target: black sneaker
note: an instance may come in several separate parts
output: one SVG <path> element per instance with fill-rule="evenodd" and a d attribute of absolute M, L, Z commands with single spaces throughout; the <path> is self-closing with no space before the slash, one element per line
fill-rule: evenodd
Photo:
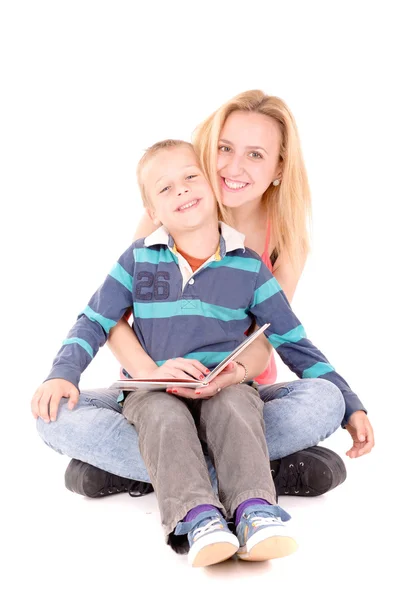
<path fill-rule="evenodd" d="M 142 496 L 154 492 L 153 487 L 150 483 L 137 481 L 124 478 L 114 475 L 76 459 L 72 459 L 67 468 L 65 474 L 65 484 L 68 490 L 92 498 L 103 497 L 109 495 L 123 492 L 127 492 L 132 496 Z"/>
<path fill-rule="evenodd" d="M 333 489 L 345 481 L 346 477 L 346 468 L 341 458 L 331 450 L 318 446 L 314 446 L 290 455 L 279 460 L 271 461 L 271 471 L 278 496 L 283 495 L 316 496 L 321 495 Z"/>

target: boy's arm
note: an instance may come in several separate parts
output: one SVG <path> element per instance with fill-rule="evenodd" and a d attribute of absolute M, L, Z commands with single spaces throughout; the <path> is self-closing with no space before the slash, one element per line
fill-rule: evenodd
<path fill-rule="evenodd" d="M 111 329 L 124 314 L 127 309 L 132 306 L 132 280 L 134 263 L 133 246 L 130 246 L 118 260 L 101 286 L 92 297 L 86 307 L 78 317 L 77 321 L 68 334 L 53 363 L 52 369 L 46 380 L 55 379 L 65 379 L 77 387 L 82 373 L 94 357 L 99 349 L 105 342 Z"/>
<path fill-rule="evenodd" d="M 340 389 L 344 397 L 346 409 L 342 426 L 346 425 L 351 415 L 356 411 L 366 411 L 356 394 L 352 391 L 347 383 L 335 370 L 324 355 L 308 340 L 304 328 L 293 312 L 288 301 L 279 284 L 265 265 L 262 262 L 256 283 L 250 310 L 259 326 L 267 322 L 271 323 L 270 327 L 266 329 L 265 334 L 284 362 L 299 378 L 321 378 L 329 380 Z"/>

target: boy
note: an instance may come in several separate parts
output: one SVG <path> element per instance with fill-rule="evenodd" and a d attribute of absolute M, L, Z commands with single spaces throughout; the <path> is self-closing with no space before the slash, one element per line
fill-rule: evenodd
<path fill-rule="evenodd" d="M 198 361 L 207 367 L 213 367 L 241 342 L 254 316 L 258 325 L 271 322 L 265 334 L 288 366 L 300 377 L 323 377 L 335 383 L 344 394 L 353 395 L 346 383 L 307 338 L 278 284 L 257 254 L 243 247 L 243 236 L 223 223 L 218 225 L 217 205 L 211 189 L 200 169 L 191 144 L 169 140 L 152 146 L 139 163 L 138 177 L 145 206 L 154 222 L 163 226 L 146 238 L 135 242 L 121 257 L 81 315 L 55 359 L 51 373 L 42 387 L 47 394 L 64 379 L 78 386 L 80 376 L 106 338 L 110 329 L 133 306 L 135 334 L 151 358 L 159 364 L 174 357 L 181 369 L 183 360 L 187 374 L 198 375 Z M 217 563 L 237 553 L 244 560 L 263 560 L 288 555 L 296 549 L 296 543 L 286 532 L 283 522 L 291 517 L 276 504 L 264 433 L 263 404 L 253 387 L 245 383 L 246 368 L 240 384 L 226 388 L 208 401 L 185 400 L 169 393 L 142 390 L 126 395 L 123 414 L 137 428 L 141 452 L 158 498 L 163 525 L 170 545 L 178 544 L 187 533 L 190 563 L 197 567 Z M 200 442 L 205 444 L 218 472 L 219 501 L 213 493 Z M 224 516 L 234 519 L 236 536 L 229 530 Z"/>

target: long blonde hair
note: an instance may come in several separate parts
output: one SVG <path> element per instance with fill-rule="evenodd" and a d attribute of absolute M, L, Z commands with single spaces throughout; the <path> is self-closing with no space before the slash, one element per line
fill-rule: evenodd
<path fill-rule="evenodd" d="M 251 90 L 238 95 L 223 105 L 202 123 L 198 126 L 193 135 L 193 145 L 200 159 L 201 166 L 213 188 L 219 204 L 221 213 L 228 222 L 232 222 L 229 208 L 222 206 L 221 193 L 217 169 L 218 145 L 222 129 L 229 115 L 235 111 L 255 112 L 274 118 L 278 123 L 281 131 L 280 164 L 282 171 L 280 186 L 270 185 L 261 198 L 266 208 L 267 219 L 271 224 L 273 238 L 276 242 L 275 247 L 278 254 L 285 250 L 291 262 L 296 267 L 309 250 L 309 230 L 311 211 L 310 191 L 296 124 L 293 116 L 286 104 L 278 97 L 265 95 L 261 90 Z"/>

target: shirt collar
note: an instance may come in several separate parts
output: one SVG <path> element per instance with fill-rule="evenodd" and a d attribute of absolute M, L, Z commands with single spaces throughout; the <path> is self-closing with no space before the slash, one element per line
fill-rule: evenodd
<path fill-rule="evenodd" d="M 244 242 L 245 238 L 245 235 L 221 221 L 219 223 L 221 235 L 221 242 L 224 241 L 225 249 L 224 255 L 229 252 L 239 249 L 245 250 Z M 221 248 L 222 250 L 222 243 Z"/>
<path fill-rule="evenodd" d="M 144 246 L 149 247 L 155 245 L 164 245 L 173 248 L 174 246 L 174 242 L 167 229 L 163 226 L 161 226 L 151 234 L 144 239 Z"/>
<path fill-rule="evenodd" d="M 239 249 L 245 250 L 244 242 L 245 236 L 225 223 L 221 221 L 219 222 L 220 234 L 220 241 L 219 248 L 216 253 L 217 256 L 219 254 L 221 259 L 229 252 Z M 162 226 L 144 239 L 144 246 L 149 247 L 155 245 L 161 245 L 168 246 L 172 251 L 174 248 L 174 241 L 172 237 L 164 226 Z"/>

